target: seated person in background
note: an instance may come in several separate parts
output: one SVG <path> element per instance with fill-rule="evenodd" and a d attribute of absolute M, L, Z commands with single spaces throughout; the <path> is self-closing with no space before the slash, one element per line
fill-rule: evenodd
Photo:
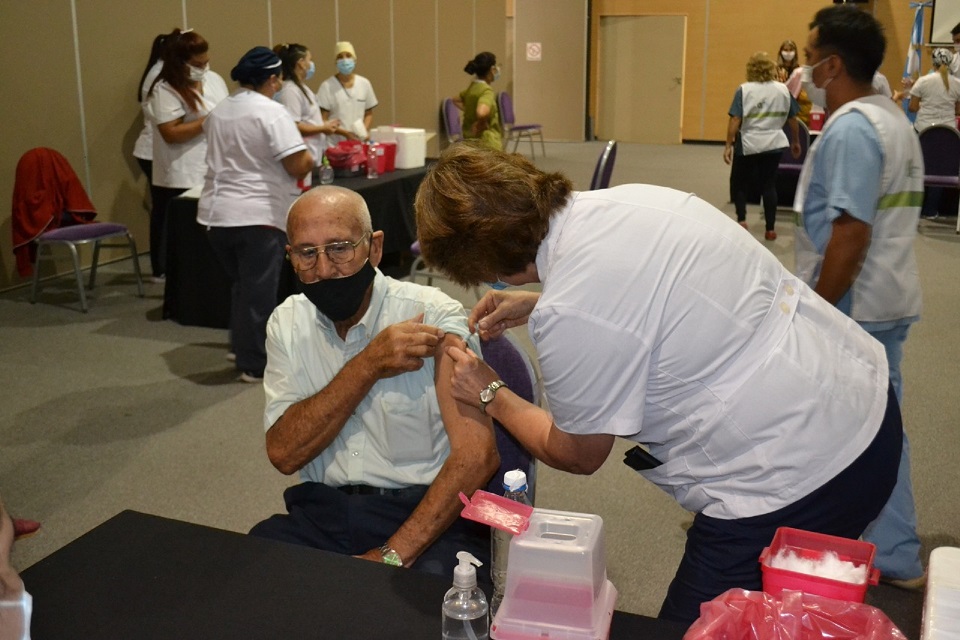
<path fill-rule="evenodd" d="M 16 640 L 29 639 L 30 635 L 29 630 L 32 611 L 32 596 L 25 590 L 23 582 L 11 564 L 10 560 L 15 534 L 15 525 L 0 499 L 0 640 Z"/>
<path fill-rule="evenodd" d="M 457 564 L 456 553 L 465 549 L 489 565 L 489 528 L 457 517 L 462 505 L 457 496 L 483 487 L 500 464 L 491 421 L 478 409 L 454 400 L 450 388 L 452 361 L 445 353 L 446 346 L 466 344 L 479 353 L 479 340 L 468 331 L 464 307 L 436 289 L 393 279 L 376 270 L 383 254 L 383 231 L 374 231 L 364 199 L 351 190 L 331 186 L 315 188 L 300 197 L 289 210 L 287 254 L 300 279 L 302 294 L 290 297 L 274 311 L 268 323 L 265 420 L 267 454 L 276 468 L 287 475 L 299 471 L 303 482 L 284 491 L 287 515 L 275 515 L 253 527 L 251 534 L 448 576 Z"/>

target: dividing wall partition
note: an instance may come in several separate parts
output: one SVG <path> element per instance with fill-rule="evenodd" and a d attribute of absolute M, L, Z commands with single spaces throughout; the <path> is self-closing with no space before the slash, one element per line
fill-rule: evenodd
<path fill-rule="evenodd" d="M 470 81 L 462 66 L 481 49 L 504 55 L 506 26 L 504 0 L 133 0 L 12 0 L 0 3 L 0 83 L 6 96 L 0 107 L 3 143 L 0 149 L 0 202 L 7 203 L 0 217 L 0 289 L 24 284 L 16 271 L 12 248 L 10 210 L 16 164 L 23 152 L 38 146 L 52 147 L 67 156 L 98 210 L 97 220 L 119 222 L 131 228 L 143 252 L 148 248 L 148 193 L 146 181 L 131 153 L 143 123 L 136 94 L 153 37 L 176 27 L 195 29 L 210 42 L 211 67 L 234 89 L 228 73 L 242 54 L 253 46 L 295 41 L 310 47 L 318 71 L 308 84 L 315 90 L 321 81 L 334 73 L 334 45 L 337 40 L 351 40 L 358 54 L 357 73 L 370 78 L 379 100 L 373 124 L 395 124 L 442 132 L 439 109 L 442 98 L 460 91 Z M 67 269 L 67 262 L 57 264 L 59 271 Z M 437 137 L 429 150 L 437 152 Z"/>

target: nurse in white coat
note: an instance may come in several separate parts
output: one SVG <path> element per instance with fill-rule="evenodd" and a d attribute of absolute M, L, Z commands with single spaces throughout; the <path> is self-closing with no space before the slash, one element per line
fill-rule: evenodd
<path fill-rule="evenodd" d="M 311 53 L 304 45 L 294 44 L 278 44 L 273 50 L 281 59 L 284 79 L 281 91 L 277 95 L 277 100 L 287 108 L 313 157 L 316 166 L 320 166 L 327 144 L 327 135 L 335 133 L 340 124 L 338 120 L 324 121 L 314 93 L 305 83 L 314 76 L 315 68 Z"/>
<path fill-rule="evenodd" d="M 230 340 L 240 378 L 243 382 L 257 382 L 262 379 L 266 361 L 266 323 L 277 303 L 279 281 L 285 254 L 287 210 L 301 192 L 299 183 L 313 168 L 313 159 L 287 109 L 272 99 L 281 86 L 281 60 L 267 47 L 256 47 L 245 54 L 231 72 L 231 78 L 240 83 L 241 88 L 217 106 L 203 124 L 208 140 L 206 159 L 207 170 L 199 203 L 197 221 L 207 227 L 208 239 L 227 275 L 233 281 Z"/>
<path fill-rule="evenodd" d="M 151 258 L 155 265 L 154 279 L 162 279 L 165 272 L 165 216 L 169 202 L 188 189 L 201 185 L 206 169 L 206 139 L 202 126 L 205 119 L 214 106 L 227 97 L 229 92 L 223 78 L 209 69 L 209 46 L 206 40 L 196 32 L 176 30 L 169 38 L 163 54 L 164 64 L 157 81 L 151 88 L 148 106 L 148 114 L 159 135 L 153 136 L 153 183 L 155 187 L 151 227 Z"/>
<path fill-rule="evenodd" d="M 335 50 L 337 73 L 324 81 L 318 90 L 317 97 L 323 120 L 337 119 L 340 123 L 335 134 L 329 137 L 329 142 L 332 146 L 345 139 L 358 140 L 368 139 L 373 117 L 373 109 L 377 106 L 378 102 L 372 86 L 368 79 L 355 73 L 356 55 L 352 43 L 343 41 L 336 44 Z"/>

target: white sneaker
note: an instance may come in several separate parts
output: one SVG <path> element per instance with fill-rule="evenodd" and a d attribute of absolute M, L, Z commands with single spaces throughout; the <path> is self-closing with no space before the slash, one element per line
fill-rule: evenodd
<path fill-rule="evenodd" d="M 234 362 L 236 361 L 236 354 L 231 351 L 227 353 L 225 357 L 227 361 Z"/>
<path fill-rule="evenodd" d="M 150 282 L 156 284 L 164 284 L 166 280 L 165 274 L 162 274 L 158 276 L 150 276 Z"/>
<path fill-rule="evenodd" d="M 252 373 L 242 372 L 238 379 L 242 382 L 247 383 L 259 383 L 263 380 L 262 376 L 258 377 Z"/>

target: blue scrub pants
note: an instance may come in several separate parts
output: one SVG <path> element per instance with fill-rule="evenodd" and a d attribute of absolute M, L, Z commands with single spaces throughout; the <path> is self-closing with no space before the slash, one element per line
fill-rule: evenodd
<path fill-rule="evenodd" d="M 924 572 L 920 559 L 920 540 L 917 534 L 917 519 L 912 485 L 908 438 L 904 429 L 902 451 L 897 483 L 889 500 L 875 521 L 866 528 L 862 536 L 863 540 L 873 543 L 877 548 L 874 564 L 885 577 L 896 579 L 910 579 L 920 577 Z M 870 331 L 871 335 L 883 344 L 887 355 L 891 383 L 896 392 L 898 401 L 902 401 L 902 380 L 900 371 L 903 349 L 910 325 L 902 325 L 885 331 Z"/>

